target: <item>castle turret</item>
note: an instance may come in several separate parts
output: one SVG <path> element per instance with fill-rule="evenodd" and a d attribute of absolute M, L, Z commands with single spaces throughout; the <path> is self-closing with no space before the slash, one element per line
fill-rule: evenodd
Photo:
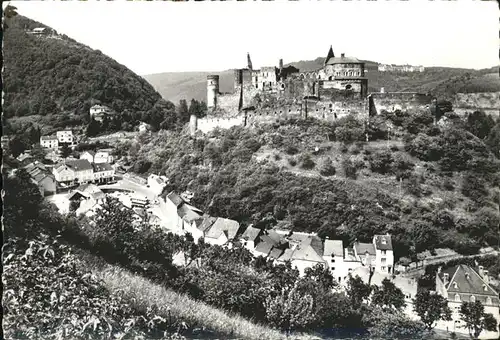
<path fill-rule="evenodd" d="M 190 117 L 189 127 L 190 129 L 190 133 L 193 137 L 194 136 L 196 132 L 198 127 L 197 128 L 198 119 L 196 115 L 194 114 L 193 113 Z"/>
<path fill-rule="evenodd" d="M 219 91 L 219 76 L 217 75 L 208 75 L 207 78 L 207 108 L 209 108 L 213 109 L 217 107 L 217 102 Z"/>
<path fill-rule="evenodd" d="M 247 53 L 247 58 L 248 68 L 250 71 L 254 68 L 252 68 L 252 64 L 251 60 L 250 55 L 251 54 Z"/>
<path fill-rule="evenodd" d="M 332 47 L 331 45 L 330 48 L 328 52 L 327 56 L 324 62 L 325 66 L 327 63 L 330 59 L 335 57 Z"/>

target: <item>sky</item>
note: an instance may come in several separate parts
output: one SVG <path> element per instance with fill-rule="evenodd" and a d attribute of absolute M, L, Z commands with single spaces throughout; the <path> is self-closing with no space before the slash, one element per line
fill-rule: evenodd
<path fill-rule="evenodd" d="M 219 71 L 246 66 L 246 52 L 250 53 L 254 68 L 277 65 L 281 57 L 284 63 L 325 57 L 331 44 L 336 55 L 341 53 L 361 59 L 385 63 L 472 68 L 479 69 L 499 65 L 499 10 L 496 1 L 487 2 L 470 0 L 444 1 L 413 0 L 407 1 L 327 1 L 307 0 L 290 2 L 283 0 L 271 2 L 250 1 L 244 2 L 234 1 L 218 2 L 108 1 L 15 1 L 11 3 L 18 8 L 18 13 L 43 23 L 94 49 L 98 49 L 140 75 L 167 72 L 204 71 Z"/>

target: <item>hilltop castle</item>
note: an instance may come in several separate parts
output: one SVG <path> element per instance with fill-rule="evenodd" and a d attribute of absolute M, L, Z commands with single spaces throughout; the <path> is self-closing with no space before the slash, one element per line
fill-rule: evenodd
<path fill-rule="evenodd" d="M 361 99 L 366 97 L 368 80 L 365 76 L 365 70 L 364 63 L 355 58 L 347 57 L 342 53 L 339 58 L 335 56 L 331 46 L 322 68 L 314 71 L 303 72 L 292 66 L 283 67 L 283 59 L 279 59 L 279 67 L 272 66 L 253 69 L 249 53 L 247 57 L 248 64 L 247 68 L 234 70 L 234 93 L 219 93 L 219 75 L 211 75 L 207 76 L 207 107 L 213 112 L 223 112 L 230 114 L 253 108 L 257 109 L 266 107 L 266 102 L 274 102 L 281 106 L 301 103 L 305 96 L 312 100 L 327 102 L 349 99 Z"/>
<path fill-rule="evenodd" d="M 207 117 L 202 119 L 192 117 L 191 124 L 192 134 L 198 129 L 205 133 L 216 127 L 227 128 L 236 125 L 250 126 L 256 123 L 270 123 L 283 119 L 311 117 L 332 122 L 341 117 L 351 114 L 365 120 L 370 114 L 377 111 L 376 106 L 384 101 L 384 108 L 394 107 L 393 102 L 400 103 L 399 96 L 404 95 L 405 99 L 420 105 L 423 97 L 415 93 L 382 93 L 371 99 L 368 95 L 368 80 L 365 76 L 365 63 L 353 57 L 348 57 L 343 53 L 336 57 L 331 46 L 322 66 L 318 70 L 302 72 L 293 66 L 283 66 L 283 59 L 279 60 L 278 67 L 272 66 L 253 69 L 250 55 L 247 53 L 247 68 L 234 70 L 234 92 L 221 94 L 219 86 L 219 75 L 207 75 Z M 427 97 L 422 102 L 430 103 Z M 388 96 L 389 102 L 384 100 Z"/>

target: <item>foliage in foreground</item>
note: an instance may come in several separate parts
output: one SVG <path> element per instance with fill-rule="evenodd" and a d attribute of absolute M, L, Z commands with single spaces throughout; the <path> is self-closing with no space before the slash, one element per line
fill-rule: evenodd
<path fill-rule="evenodd" d="M 6 338 L 40 338 L 47 339 L 78 338 L 87 339 L 98 338 L 102 339 L 143 338 L 172 338 L 168 333 L 172 328 L 164 318 L 157 316 L 154 308 L 141 313 L 135 310 L 127 303 L 119 293 L 110 293 L 94 276 L 79 269 L 79 261 L 68 247 L 43 234 L 38 238 L 30 240 L 28 247 L 15 238 L 10 238 L 4 246 L 3 275 L 4 284 L 3 301 L 3 329 Z"/>

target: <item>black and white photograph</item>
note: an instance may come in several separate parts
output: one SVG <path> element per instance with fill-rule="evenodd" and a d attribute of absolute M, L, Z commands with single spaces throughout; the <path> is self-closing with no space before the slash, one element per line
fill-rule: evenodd
<path fill-rule="evenodd" d="M 57 340 L 241 339 L 252 340 L 500 339 L 500 5 L 499 1 L 368 1 L 287 0 L 261 1 L 19 0 L 2 3 L 2 339 Z"/>

